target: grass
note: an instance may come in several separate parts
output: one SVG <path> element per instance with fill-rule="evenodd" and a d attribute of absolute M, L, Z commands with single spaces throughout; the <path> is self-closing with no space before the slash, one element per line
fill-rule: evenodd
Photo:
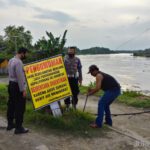
<path fill-rule="evenodd" d="M 83 94 L 87 94 L 88 88 L 93 88 L 95 85 L 96 84 L 91 82 L 88 86 L 82 86 L 78 87 L 80 88 L 80 93 Z M 95 94 L 97 96 L 101 96 L 103 93 L 103 91 L 100 91 Z"/>
<path fill-rule="evenodd" d="M 0 84 L 0 110 L 1 112 L 6 110 L 7 106 L 7 102 L 8 96 L 7 88 L 6 84 Z"/>
<path fill-rule="evenodd" d="M 31 101 L 27 101 L 26 110 L 24 119 L 24 123 L 28 126 L 35 130 L 37 129 L 41 131 L 52 132 L 54 132 L 60 134 L 69 134 L 74 136 L 91 137 L 99 136 L 106 137 L 106 128 L 108 132 L 109 131 L 105 125 L 102 129 L 95 130 L 90 128 L 89 125 L 89 124 L 95 120 L 95 119 L 92 115 L 88 113 L 84 113 L 80 111 L 75 111 L 71 109 L 69 112 L 65 112 L 62 117 L 58 117 L 56 118 L 46 112 L 45 109 L 34 111 L 33 108 L 32 103 Z M 6 114 L 7 106 L 8 93 L 7 92 L 7 86 L 3 84 L 0 84 L 0 113 L 2 114 Z"/>
<path fill-rule="evenodd" d="M 141 92 L 129 91 L 124 91 L 122 95 L 120 97 L 119 95 L 118 102 L 120 102 L 126 104 L 130 106 L 141 108 L 150 108 L 150 96 L 146 96 L 140 93 Z"/>
<path fill-rule="evenodd" d="M 27 109 L 25 115 L 25 123 L 28 125 L 34 126 L 34 128 L 42 130 L 49 129 L 50 129 L 50 132 L 55 131 L 55 133 L 69 134 L 74 136 L 91 137 L 99 136 L 103 136 L 105 135 L 104 132 L 105 132 L 107 128 L 105 125 L 103 128 L 104 129 L 94 130 L 89 127 L 89 124 L 95 120 L 95 118 L 91 115 L 87 113 L 82 113 L 84 112 L 71 110 L 69 112 L 65 112 L 62 117 L 58 117 L 56 118 L 51 115 L 47 113 L 43 110 L 33 111 L 33 109 L 29 103 L 27 106 Z"/>
<path fill-rule="evenodd" d="M 4 78 L 8 77 L 8 74 L 0 74 L 0 78 Z"/>
<path fill-rule="evenodd" d="M 130 106 L 141 108 L 150 108 L 150 96 L 143 95 L 142 93 L 134 91 L 125 91 L 117 98 L 117 102 L 123 103 L 129 106 Z M 81 86 L 80 89 L 80 93 L 82 94 L 86 94 L 89 86 Z M 103 93 L 101 90 L 99 93 L 98 91 L 95 95 L 97 96 L 101 96 Z"/>
<path fill-rule="evenodd" d="M 41 131 L 52 132 L 60 134 L 69 134 L 77 136 L 88 137 L 93 137 L 98 136 L 105 137 L 107 136 L 106 131 L 109 131 L 107 127 L 105 126 L 101 129 L 97 129 L 95 130 L 90 128 L 88 125 L 96 119 L 89 113 L 84 113 L 80 111 L 78 111 L 70 110 L 69 112 L 65 112 L 62 117 L 60 117 L 56 118 L 46 112 L 44 109 L 35 111 L 34 112 L 33 107 L 31 101 L 28 101 L 27 104 L 24 121 L 26 125 L 39 130 Z M 146 108 L 150 108 L 150 97 L 144 95 L 138 92 L 131 91 L 127 91 L 122 93 L 122 95 L 118 97 L 117 101 L 121 103 L 124 103 L 131 106 L 138 107 Z M 8 93 L 7 92 L 7 86 L 4 84 L 0 84 L 0 113 L 2 114 L 6 114 L 7 106 Z M 85 95 L 88 88 L 87 86 L 80 86 L 80 92 Z M 102 95 L 102 92 L 98 92 L 96 96 Z"/>

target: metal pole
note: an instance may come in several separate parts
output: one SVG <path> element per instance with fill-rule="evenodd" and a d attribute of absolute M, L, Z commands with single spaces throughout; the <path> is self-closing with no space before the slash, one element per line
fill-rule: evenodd
<path fill-rule="evenodd" d="M 83 111 L 84 112 L 86 105 L 88 97 L 88 95 L 86 95 L 86 98 L 84 106 Z"/>

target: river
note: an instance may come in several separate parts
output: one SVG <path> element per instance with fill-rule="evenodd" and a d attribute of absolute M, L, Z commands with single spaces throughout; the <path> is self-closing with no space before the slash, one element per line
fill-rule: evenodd
<path fill-rule="evenodd" d="M 145 94 L 150 95 L 150 58 L 142 57 L 134 57 L 133 54 L 105 54 L 101 55 L 78 55 L 78 56 L 81 60 L 83 68 L 82 67 L 83 73 L 83 85 L 89 85 L 90 82 L 94 82 L 95 80 L 96 79 L 89 74 L 87 74 L 88 70 L 88 67 L 92 64 L 96 64 L 100 69 L 102 71 L 111 75 L 115 77 L 121 85 L 122 90 L 129 90 L 140 91 Z"/>

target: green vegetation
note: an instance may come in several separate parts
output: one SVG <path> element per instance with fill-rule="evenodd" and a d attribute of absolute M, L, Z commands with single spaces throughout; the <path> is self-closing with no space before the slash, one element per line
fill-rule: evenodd
<path fill-rule="evenodd" d="M 50 32 L 47 32 L 46 30 L 46 35 L 48 36 L 48 40 L 47 41 L 45 37 L 42 37 L 42 39 L 40 39 L 36 42 L 34 46 L 35 48 L 35 49 L 39 50 L 47 55 L 46 56 L 46 57 L 53 56 L 53 55 L 62 54 L 64 47 L 64 46 L 66 42 L 66 38 L 67 30 L 65 30 L 63 35 L 61 39 L 61 36 L 57 37 L 53 37 L 55 36 Z"/>
<path fill-rule="evenodd" d="M 140 93 L 141 92 L 131 91 L 125 91 L 118 97 L 116 102 L 124 103 L 124 104 L 135 107 L 144 108 L 150 108 L 150 96 L 146 96 Z M 89 86 L 81 86 L 80 89 L 80 93 L 82 94 L 86 94 Z M 100 96 L 104 93 L 102 91 L 95 94 L 96 96 Z"/>
<path fill-rule="evenodd" d="M 6 104 L 8 97 L 7 86 L 4 84 L 0 84 L 0 111 L 5 111 L 6 110 L 6 106 L 7 102 Z"/>
<path fill-rule="evenodd" d="M 145 49 L 143 52 L 142 50 L 134 52 L 133 55 L 136 56 L 150 57 L 150 49 Z"/>
<path fill-rule="evenodd" d="M 8 76 L 8 74 L 6 73 L 1 73 L 0 76 L 0 78 L 7 78 Z"/>
<path fill-rule="evenodd" d="M 84 113 L 80 111 L 78 111 L 70 110 L 69 112 L 65 112 L 62 117 L 60 117 L 56 118 L 51 115 L 45 111 L 45 109 L 34 111 L 33 108 L 31 101 L 28 101 L 26 107 L 27 105 L 26 110 L 25 117 L 24 121 L 26 125 L 31 127 L 32 128 L 39 129 L 44 131 L 47 130 L 47 132 L 52 132 L 65 134 L 66 133 L 71 134 L 77 136 L 89 137 L 102 136 L 104 137 L 104 134 L 106 137 L 106 128 L 108 132 L 109 131 L 105 125 L 103 128 L 103 130 L 99 129 L 100 130 L 94 130 L 88 126 L 88 125 L 96 119 L 91 115 L 88 113 Z M 5 114 L 7 109 L 7 102 L 8 96 L 7 89 L 6 85 L 2 84 L 0 84 L 0 112 L 1 114 Z"/>
<path fill-rule="evenodd" d="M 32 128 L 37 129 L 48 132 L 52 132 L 60 134 L 66 134 L 64 133 L 71 134 L 77 136 L 89 137 L 100 136 L 107 136 L 106 131 L 109 131 L 107 127 L 105 126 L 104 125 L 103 130 L 99 129 L 100 130 L 94 130 L 89 127 L 89 124 L 95 120 L 95 119 L 92 115 L 88 113 L 84 113 L 80 111 L 77 111 L 71 110 L 68 112 L 64 112 L 63 116 L 61 117 L 56 118 L 51 115 L 44 109 L 39 110 L 35 111 L 33 109 L 32 103 L 31 101 L 27 101 L 26 113 L 25 114 L 25 119 L 24 121 L 26 125 Z M 141 93 L 132 91 L 125 91 L 117 100 L 117 102 L 123 103 L 131 106 L 138 107 L 146 108 L 150 108 L 150 97 L 142 95 Z M 6 114 L 7 106 L 7 101 L 8 97 L 7 88 L 6 84 L 0 84 L 0 113 L 2 114 Z M 86 86 L 82 86 L 81 85 L 80 90 L 82 94 L 86 94 L 88 87 Z M 97 96 L 102 95 L 102 92 L 98 92 L 100 93 L 97 93 Z M 91 87 L 95 85 L 92 82 L 89 86 Z"/>
<path fill-rule="evenodd" d="M 9 59 L 14 55 L 18 48 L 23 46 L 28 48 L 30 51 L 29 55 L 26 60 L 25 63 L 33 62 L 34 61 L 60 54 L 64 55 L 66 52 L 67 48 L 64 47 L 66 42 L 66 38 L 67 30 L 65 30 L 62 36 L 56 36 L 56 37 L 50 32 L 46 31 L 46 35 L 47 37 L 44 36 L 36 41 L 35 44 L 32 44 L 32 40 L 33 38 L 31 33 L 28 29 L 27 31 L 24 26 L 19 26 L 11 25 L 4 28 L 4 36 L 0 35 L 0 59 Z M 79 50 L 81 49 L 77 48 L 77 54 L 82 54 L 80 55 L 89 54 L 105 54 L 124 53 L 134 53 L 134 56 L 141 56 L 150 57 L 150 49 L 147 49 L 143 51 L 139 51 L 119 50 L 110 50 L 109 48 L 101 47 L 91 47 L 91 48 Z"/>
<path fill-rule="evenodd" d="M 106 126 L 104 126 L 103 130 L 94 130 L 89 127 L 89 124 L 95 120 L 95 118 L 91 115 L 87 113 L 82 113 L 84 112 L 71 110 L 69 112 L 65 112 L 62 117 L 60 117 L 56 118 L 44 111 L 44 108 L 43 110 L 33 111 L 33 109 L 29 103 L 28 102 L 27 109 L 27 110 L 25 114 L 25 123 L 28 125 L 34 126 L 34 127 L 42 129 L 51 129 L 51 131 L 56 131 L 56 132 L 72 134 L 78 136 L 89 136 L 87 137 L 96 136 L 103 136 L 106 128 Z"/>
<path fill-rule="evenodd" d="M 40 39 L 33 45 L 32 44 L 32 38 L 33 38 L 30 31 L 25 29 L 25 27 L 21 26 L 16 27 L 15 25 L 11 26 L 12 25 L 8 26 L 4 29 L 5 36 L 0 35 L 0 60 L 1 58 L 6 59 L 10 59 L 16 52 L 20 47 L 24 47 L 28 48 L 30 52 L 25 62 L 26 63 L 31 62 L 56 55 L 59 54 L 64 54 L 65 49 L 64 46 L 66 42 L 66 38 L 67 30 L 65 30 L 62 36 L 58 36 L 56 37 L 50 32 L 46 31 L 46 33 L 47 37 L 45 38 L 44 36 Z"/>
<path fill-rule="evenodd" d="M 135 51 L 125 50 L 110 50 L 109 48 L 99 47 L 91 47 L 91 48 L 79 50 L 81 49 L 77 48 L 77 54 L 82 55 L 88 54 L 92 55 L 99 54 L 110 54 L 125 53 L 132 53 Z"/>
<path fill-rule="evenodd" d="M 115 53 L 107 48 L 101 47 L 91 47 L 93 48 L 85 49 L 78 51 L 78 54 L 106 54 Z"/>
<path fill-rule="evenodd" d="M 140 93 L 141 92 L 129 91 L 124 91 L 122 95 L 120 97 L 119 95 L 118 102 L 120 102 L 126 104 L 130 106 L 142 108 L 150 108 L 150 96 L 146 96 Z"/>
<path fill-rule="evenodd" d="M 4 30 L 5 33 L 4 38 L 1 38 L 1 42 L 0 42 L 2 47 L 4 47 L 3 51 L 4 50 L 7 54 L 14 54 L 15 50 L 16 52 L 18 48 L 19 47 L 23 46 L 28 48 L 29 49 L 31 48 L 32 36 L 30 31 L 28 30 L 24 30 L 26 29 L 22 26 L 18 26 L 17 28 L 14 24 L 13 26 L 7 26 Z"/>
<path fill-rule="evenodd" d="M 82 94 L 86 94 L 88 90 L 88 88 L 93 88 L 94 87 L 96 83 L 94 82 L 95 83 L 91 82 L 90 83 L 88 86 L 80 86 L 80 93 Z M 99 96 L 103 94 L 103 91 L 100 90 L 100 91 L 94 94 L 97 96 Z"/>

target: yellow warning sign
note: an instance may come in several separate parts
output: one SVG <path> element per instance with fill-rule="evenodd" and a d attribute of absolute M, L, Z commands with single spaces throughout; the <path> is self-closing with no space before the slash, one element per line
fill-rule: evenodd
<path fill-rule="evenodd" d="M 28 85 L 31 95 L 34 107 L 36 109 L 43 107 L 51 103 L 72 95 L 66 72 L 64 65 L 62 56 L 60 55 L 54 57 L 37 62 L 31 63 L 33 64 L 28 64 L 24 66 L 25 74 L 27 81 Z"/>

